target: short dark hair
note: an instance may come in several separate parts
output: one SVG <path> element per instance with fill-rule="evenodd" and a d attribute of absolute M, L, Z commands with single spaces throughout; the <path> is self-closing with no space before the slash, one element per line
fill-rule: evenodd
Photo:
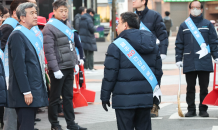
<path fill-rule="evenodd" d="M 169 16 L 170 14 L 169 10 L 168 12 L 167 10 L 165 13 L 166 16 Z"/>
<path fill-rule="evenodd" d="M 79 12 L 81 15 L 82 11 L 83 13 L 86 8 L 87 7 L 81 7 L 83 6 L 79 7 Z"/>
<path fill-rule="evenodd" d="M 3 13 L 3 15 L 8 13 L 9 11 L 5 6 Z"/>
<path fill-rule="evenodd" d="M 90 13 L 95 14 L 95 12 L 92 8 L 88 8 L 90 9 L 87 9 L 87 13 L 88 13 L 92 12 Z"/>
<path fill-rule="evenodd" d="M 203 9 L 203 4 L 198 0 L 193 0 L 189 5 L 189 9 L 191 9 L 191 6 L 193 2 L 198 1 L 201 5 L 201 9 Z"/>
<path fill-rule="evenodd" d="M 130 12 L 125 12 L 120 15 L 121 17 L 122 23 L 127 22 L 129 27 L 131 28 L 138 29 L 139 29 L 140 25 L 140 20 L 138 16 L 139 15 L 134 14 L 136 13 Z"/>
<path fill-rule="evenodd" d="M 53 2 L 52 5 L 54 10 L 57 10 L 59 7 L 63 6 L 68 7 L 67 2 L 64 0 L 57 0 Z"/>
<path fill-rule="evenodd" d="M 145 2 L 145 6 L 147 6 L 148 0 L 145 0 L 146 4 Z M 142 1 L 144 0 L 140 0 Z"/>
<path fill-rule="evenodd" d="M 4 8 L 2 4 L 0 2 L 0 10 L 3 14 L 4 11 Z"/>
<path fill-rule="evenodd" d="M 20 4 L 26 2 L 28 2 L 28 0 L 13 0 L 10 6 L 10 15 L 12 15 L 14 10 L 15 12 L 16 10 L 16 9 L 19 5 Z"/>

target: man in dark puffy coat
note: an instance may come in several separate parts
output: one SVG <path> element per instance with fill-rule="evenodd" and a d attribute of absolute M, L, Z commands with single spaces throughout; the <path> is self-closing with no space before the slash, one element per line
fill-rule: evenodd
<path fill-rule="evenodd" d="M 157 39 L 157 43 L 160 42 L 159 47 L 161 59 L 163 60 L 166 58 L 168 45 L 168 36 L 165 25 L 161 16 L 158 12 L 151 10 L 149 10 L 147 6 L 148 0 L 133 0 L 133 7 L 136 8 L 136 13 L 139 17 L 141 22 L 151 31 L 158 40 Z M 157 117 L 158 115 L 158 111 L 160 102 L 155 96 L 154 98 L 153 108 L 151 111 L 151 116 L 153 117 Z"/>
<path fill-rule="evenodd" d="M 82 47 L 83 47 L 85 54 L 85 61 L 84 68 L 87 70 L 94 71 L 93 66 L 93 59 L 94 51 L 97 51 L 96 39 L 94 34 L 96 30 L 95 26 L 94 28 L 94 22 L 93 24 L 94 19 L 93 17 L 95 13 L 93 10 L 94 9 L 87 9 L 87 13 L 83 15 L 82 16 L 80 21 L 79 30 L 79 34 L 81 38 Z"/>
<path fill-rule="evenodd" d="M 87 9 L 84 7 L 79 7 L 79 13 L 75 15 L 74 22 L 74 26 L 75 30 L 79 31 L 79 27 L 81 16 L 85 14 Z"/>
<path fill-rule="evenodd" d="M 106 55 L 104 74 L 104 77 L 102 82 L 101 97 L 103 108 L 107 111 L 106 103 L 110 107 L 110 96 L 112 92 L 112 106 L 116 111 L 118 130 L 134 130 L 135 127 L 138 130 L 151 130 L 151 125 L 150 110 L 153 105 L 153 91 L 151 86 L 149 82 L 133 64 L 114 43 L 109 45 Z M 152 33 L 144 30 L 139 30 L 139 19 L 137 15 L 130 12 L 125 13 L 121 14 L 117 30 L 118 34 L 118 38 L 123 38 L 128 41 L 131 46 L 135 49 L 147 64 L 150 68 L 154 74 L 159 84 L 162 76 L 162 63 L 158 47 L 156 44 L 156 40 Z"/>
<path fill-rule="evenodd" d="M 186 101 L 188 105 L 188 114 L 187 112 L 185 116 L 187 117 L 191 117 L 196 116 L 195 95 L 195 91 L 196 79 L 198 76 L 200 88 L 200 97 L 199 112 L 200 110 L 199 116 L 206 117 L 210 116 L 207 112 L 208 106 L 202 104 L 203 101 L 205 97 L 208 93 L 209 78 L 210 72 L 213 72 L 212 56 L 215 61 L 215 63 L 218 63 L 218 49 L 217 44 L 218 46 L 217 36 L 216 32 L 212 23 L 211 24 L 209 20 L 204 19 L 202 14 L 203 10 L 203 6 L 200 2 L 196 1 L 190 3 L 189 7 L 191 14 L 190 13 L 190 18 L 193 22 L 202 35 L 205 41 L 206 42 L 201 44 L 201 47 L 199 44 L 192 33 L 184 21 L 180 26 L 175 45 L 176 45 L 176 64 L 179 68 L 183 66 L 183 73 L 185 74 L 186 78 L 187 86 L 187 90 Z M 208 50 L 204 47 L 208 46 L 209 44 L 210 49 L 210 53 L 209 53 L 202 57 L 201 58 L 201 54 L 199 58 L 199 51 L 202 50 Z"/>

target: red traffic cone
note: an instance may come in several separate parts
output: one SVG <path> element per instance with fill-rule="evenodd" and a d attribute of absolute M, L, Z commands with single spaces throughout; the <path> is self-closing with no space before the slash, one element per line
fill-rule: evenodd
<path fill-rule="evenodd" d="M 82 86 L 80 90 L 83 95 L 87 101 L 88 102 L 94 102 L 95 100 L 95 96 L 96 92 L 89 90 L 86 89 L 85 76 L 84 70 L 84 66 L 82 65 L 80 65 L 80 68 L 83 73 L 83 81 Z"/>
<path fill-rule="evenodd" d="M 214 69 L 214 76 L 213 89 L 205 98 L 202 104 L 207 105 L 211 105 L 218 106 L 218 85 L 216 83 L 216 64 L 215 62 Z"/>
<path fill-rule="evenodd" d="M 77 74 L 76 76 L 75 74 L 76 87 L 78 88 L 74 88 L 73 91 L 73 104 L 74 108 L 88 106 L 88 104 L 85 98 L 80 91 L 79 84 L 79 74 Z"/>

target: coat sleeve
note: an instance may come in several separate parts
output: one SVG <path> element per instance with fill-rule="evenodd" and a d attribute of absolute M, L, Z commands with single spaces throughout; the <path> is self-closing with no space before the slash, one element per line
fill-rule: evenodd
<path fill-rule="evenodd" d="M 80 57 L 80 59 L 84 59 L 83 53 L 83 49 L 81 43 L 79 39 L 79 34 L 78 36 L 77 32 L 74 32 L 74 37 L 75 47 L 77 47 L 79 51 Z"/>
<path fill-rule="evenodd" d="M 92 33 L 95 33 L 96 29 L 94 26 L 94 24 L 92 20 L 88 20 L 88 24 L 87 22 L 88 26 L 88 30 Z"/>
<path fill-rule="evenodd" d="M 78 32 L 79 30 L 79 24 L 80 18 L 76 18 L 78 19 L 75 19 L 75 28 Z"/>
<path fill-rule="evenodd" d="M 59 70 L 60 70 L 58 66 L 58 62 L 56 56 L 55 49 L 55 45 L 54 41 L 55 39 L 54 35 L 48 27 L 48 24 L 43 30 L 43 38 L 44 50 L 47 61 L 48 68 L 49 68 L 54 72 L 58 71 Z"/>
<path fill-rule="evenodd" d="M 162 67 L 162 61 L 160 56 L 159 49 L 158 52 L 156 56 L 155 70 L 155 75 L 159 85 L 160 85 L 161 81 L 161 78 L 163 74 Z"/>
<path fill-rule="evenodd" d="M 155 21 L 155 29 L 156 35 L 159 41 L 160 41 L 160 46 L 159 44 L 160 50 L 160 54 L 167 54 L 168 42 L 168 36 L 165 25 L 161 16 L 158 12 L 157 15 L 157 17 Z"/>
<path fill-rule="evenodd" d="M 212 23 L 210 23 L 209 28 L 209 44 L 212 56 L 213 56 L 213 60 L 214 59 L 218 58 L 218 39 L 216 31 Z"/>
<path fill-rule="evenodd" d="M 120 55 L 119 50 L 116 46 L 116 45 L 112 43 L 112 44 L 109 45 L 106 55 L 106 58 L 104 64 L 105 68 L 104 69 L 104 77 L 102 82 L 101 95 L 101 100 L 104 101 L 109 101 L 110 99 L 111 92 L 112 92 L 115 85 L 119 70 L 119 59 Z"/>
<path fill-rule="evenodd" d="M 2 34 L 1 41 L 1 48 L 3 52 L 5 49 L 5 48 L 8 38 L 13 30 L 13 28 L 9 26 L 5 26 L 7 25 L 1 27 Z"/>
<path fill-rule="evenodd" d="M 22 39 L 22 35 L 18 33 L 15 33 L 10 39 L 9 45 L 10 53 L 12 60 L 9 59 L 9 62 L 13 62 L 10 64 L 12 64 L 16 79 L 16 80 L 18 83 L 19 88 L 21 93 L 23 94 L 23 93 L 31 91 L 28 78 L 27 75 L 26 65 L 25 63 L 26 61 L 25 56 L 26 52 L 24 40 Z M 20 44 L 17 44 L 18 43 Z"/>
<path fill-rule="evenodd" d="M 176 62 L 181 61 L 183 60 L 183 56 L 184 46 L 183 31 L 183 29 L 181 25 L 180 26 L 177 36 L 175 44 L 176 48 L 175 46 L 176 56 L 175 55 L 176 58 Z"/>

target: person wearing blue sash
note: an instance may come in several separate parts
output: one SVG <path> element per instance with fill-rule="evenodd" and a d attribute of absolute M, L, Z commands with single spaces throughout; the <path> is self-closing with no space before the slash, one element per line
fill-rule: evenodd
<path fill-rule="evenodd" d="M 15 108 L 18 118 L 18 130 L 34 130 L 34 124 L 36 112 L 39 107 L 43 107 L 48 106 L 48 99 L 47 92 L 43 70 L 44 69 L 43 62 L 43 58 L 42 49 L 43 43 L 37 36 L 42 34 L 36 35 L 31 29 L 37 25 L 37 6 L 33 3 L 28 2 L 20 4 L 17 8 L 16 12 L 19 22 L 20 20 L 20 25 L 17 26 L 11 34 L 9 38 L 7 46 L 8 46 L 8 53 L 8 63 L 4 60 L 4 64 L 9 64 L 9 75 L 8 98 L 8 107 Z"/>
<path fill-rule="evenodd" d="M 62 130 L 61 126 L 58 120 L 58 108 L 61 94 L 62 95 L 64 116 L 66 120 L 67 125 L 67 129 L 72 130 L 87 130 L 87 128 L 84 128 L 75 123 L 75 118 L 73 104 L 72 102 L 73 96 L 74 69 L 76 70 L 75 75 L 79 71 L 77 55 L 75 49 L 75 41 L 74 39 L 77 34 L 73 32 L 71 27 L 68 22 L 67 17 L 68 19 L 68 6 L 66 0 L 57 0 L 52 4 L 53 8 L 54 16 L 48 21 L 43 30 L 44 46 L 45 55 L 47 60 L 50 80 L 51 82 L 51 86 L 49 100 L 48 114 L 48 118 L 51 124 L 51 130 Z"/>
<path fill-rule="evenodd" d="M 7 98 L 6 96 L 7 92 L 7 88 L 6 85 L 5 76 L 3 64 L 2 59 L 3 61 L 2 57 L 3 59 L 3 51 L 1 49 L 1 43 L 0 46 L 0 94 L 1 92 L 0 97 L 0 128 L 3 128 L 4 123 L 3 123 L 4 107 L 5 107 L 7 103 L 7 99 L 6 101 Z M 0 19 L 2 19 L 4 8 L 2 4 L 0 4 Z M 0 29 L 0 39 L 2 36 L 2 32 Z"/>
<path fill-rule="evenodd" d="M 110 97 L 112 92 L 112 108 L 115 109 L 117 122 L 118 130 L 151 130 L 151 122 L 150 111 L 153 106 L 153 96 L 159 97 L 161 94 L 159 87 L 160 81 L 163 73 L 161 67 L 162 69 L 162 63 L 159 51 L 158 45 L 156 45 L 156 40 L 152 33 L 148 31 L 144 30 L 139 30 L 139 17 L 134 13 L 130 12 L 126 12 L 121 14 L 118 25 L 117 29 L 118 37 L 113 43 L 109 45 L 106 55 L 104 72 L 104 77 L 102 82 L 101 95 L 102 105 L 106 112 L 107 110 L 108 112 L 107 105 L 110 107 Z"/>
<path fill-rule="evenodd" d="M 11 17 L 7 19 L 3 22 L 3 24 L 0 28 L 1 33 L 2 31 L 2 37 L 0 38 L 1 44 L 1 48 L 3 52 L 5 51 L 5 47 L 8 39 L 11 33 L 17 25 L 18 23 L 18 19 L 16 13 L 16 9 L 20 3 L 23 3 L 20 1 L 12 1 L 11 5 L 10 6 L 10 13 Z M 15 109 L 6 107 L 2 110 L 4 110 L 4 130 L 8 130 L 17 129 L 17 115 Z M 24 0 L 23 2 L 25 2 Z"/>
<path fill-rule="evenodd" d="M 133 8 L 137 9 L 136 10 L 135 13 L 139 16 L 140 20 L 140 29 L 144 29 L 149 31 L 152 32 L 157 39 L 157 44 L 159 44 L 160 55 L 162 60 L 163 60 L 166 58 L 168 45 L 168 36 L 166 28 L 161 15 L 157 12 L 153 10 L 150 10 L 147 5 L 148 5 L 148 0 L 133 0 Z M 157 117 L 158 115 L 158 111 L 160 102 L 155 96 L 154 99 L 153 108 L 151 111 L 151 117 Z"/>
<path fill-rule="evenodd" d="M 210 79 L 210 72 L 213 72 L 212 56 L 215 61 L 216 65 L 218 62 L 218 49 L 217 44 L 218 46 L 217 35 L 215 29 L 212 23 L 208 20 L 203 18 L 202 11 L 203 13 L 203 4 L 198 1 L 192 1 L 189 6 L 189 11 L 191 12 L 190 17 L 185 20 L 180 26 L 175 43 L 176 47 L 175 49 L 176 53 L 176 64 L 179 68 L 183 66 L 183 73 L 185 74 L 187 85 L 186 101 L 188 105 L 188 112 L 184 115 L 187 117 L 191 117 L 196 116 L 195 93 L 196 79 L 199 78 L 200 93 L 199 116 L 204 117 L 209 117 L 209 114 L 207 112 L 208 106 L 201 104 L 208 93 L 208 87 Z"/>

